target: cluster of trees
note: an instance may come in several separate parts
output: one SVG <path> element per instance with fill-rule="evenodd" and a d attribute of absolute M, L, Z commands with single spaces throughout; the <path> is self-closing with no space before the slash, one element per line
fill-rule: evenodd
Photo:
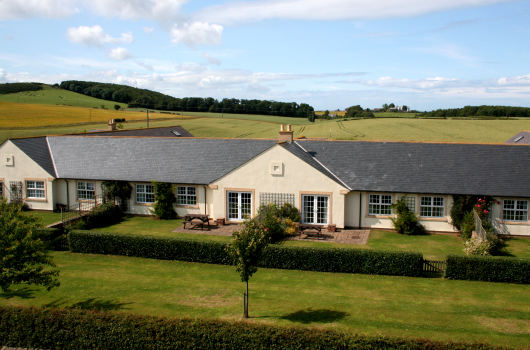
<path fill-rule="evenodd" d="M 405 105 L 402 106 L 400 110 L 398 110 L 397 111 L 396 106 L 394 103 L 386 104 L 386 103 L 382 105 L 382 107 L 381 111 L 386 112 L 407 112 L 409 111 L 409 107 Z"/>
<path fill-rule="evenodd" d="M 41 90 L 43 89 L 42 85 L 44 85 L 41 83 L 8 83 L 4 84 L 0 84 L 0 94 L 6 94 L 22 92 L 29 91 L 36 91 Z"/>
<path fill-rule="evenodd" d="M 484 105 L 480 106 L 465 106 L 464 108 L 452 109 L 441 109 L 421 114 L 427 117 L 447 118 L 460 117 L 486 116 L 495 117 L 512 117 L 521 118 L 530 117 L 530 108 L 520 107 L 496 106 L 489 106 Z"/>
<path fill-rule="evenodd" d="M 140 89 L 128 86 L 116 84 L 107 84 L 94 82 L 76 81 L 63 81 L 60 85 L 61 88 L 101 99 L 124 103 L 128 104 L 130 108 L 150 108 L 159 110 L 178 111 L 204 112 L 271 115 L 293 117 L 309 118 L 314 115 L 314 111 L 313 107 L 303 103 L 299 105 L 294 102 L 289 103 L 264 100 L 226 99 L 219 101 L 210 97 L 206 98 L 196 97 L 175 98 L 164 94 L 144 89 Z"/>
<path fill-rule="evenodd" d="M 356 105 L 348 108 L 346 110 L 345 118 L 356 118 L 354 117 L 361 118 L 373 118 L 374 114 L 369 110 L 371 109 L 363 109 L 360 105 Z"/>

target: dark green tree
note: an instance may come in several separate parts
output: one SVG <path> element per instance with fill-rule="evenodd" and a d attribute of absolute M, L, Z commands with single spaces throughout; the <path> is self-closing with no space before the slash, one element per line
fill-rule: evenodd
<path fill-rule="evenodd" d="M 55 267 L 51 257 L 48 253 L 46 245 L 37 236 L 37 231 L 41 226 L 37 218 L 33 216 L 22 214 L 22 203 L 8 203 L 5 198 L 0 201 L 0 288 L 3 292 L 8 291 L 11 285 L 25 283 L 45 286 L 47 290 L 49 290 L 60 285 L 58 280 L 59 270 L 55 269 L 49 269 L 49 267 Z"/>
<path fill-rule="evenodd" d="M 173 205 L 176 201 L 176 198 L 174 194 L 174 188 L 173 184 L 154 181 L 152 181 L 155 191 L 155 203 L 153 207 L 152 213 L 160 219 L 164 220 L 168 220 L 177 218 L 177 214 L 174 209 Z"/>

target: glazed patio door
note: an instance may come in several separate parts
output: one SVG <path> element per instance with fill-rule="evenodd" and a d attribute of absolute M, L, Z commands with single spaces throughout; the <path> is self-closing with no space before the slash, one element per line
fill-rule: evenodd
<path fill-rule="evenodd" d="M 302 195 L 302 222 L 306 224 L 328 224 L 329 206 L 329 196 L 323 195 Z"/>
<path fill-rule="evenodd" d="M 229 221 L 241 221 L 247 217 L 250 217 L 252 214 L 252 192 L 243 192 L 227 191 L 227 217 Z"/>

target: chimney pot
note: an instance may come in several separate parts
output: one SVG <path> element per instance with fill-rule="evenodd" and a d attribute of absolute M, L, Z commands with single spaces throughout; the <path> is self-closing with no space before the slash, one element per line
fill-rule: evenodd
<path fill-rule="evenodd" d="M 291 131 L 291 126 L 289 123 L 287 126 L 287 131 L 291 132 L 289 131 Z"/>
<path fill-rule="evenodd" d="M 116 124 L 114 120 L 115 119 L 110 119 L 108 125 L 108 130 L 111 131 L 116 130 Z"/>
<path fill-rule="evenodd" d="M 281 128 L 280 131 L 283 132 L 284 130 L 284 126 L 285 125 L 281 124 Z"/>

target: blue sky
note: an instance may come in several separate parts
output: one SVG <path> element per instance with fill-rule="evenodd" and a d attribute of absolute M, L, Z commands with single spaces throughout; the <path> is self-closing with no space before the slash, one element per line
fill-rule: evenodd
<path fill-rule="evenodd" d="M 482 0 L 298 0 L 285 1 L 265 0 L 252 1 L 117 0 L 0 0 L 0 82 L 38 81 L 51 84 L 73 79 L 124 84 L 154 90 L 177 97 L 202 97 L 275 100 L 310 104 L 318 110 L 343 108 L 359 104 L 365 108 L 375 108 L 390 102 L 420 110 L 462 107 L 466 105 L 505 105 L 530 107 L 530 1 Z"/>

